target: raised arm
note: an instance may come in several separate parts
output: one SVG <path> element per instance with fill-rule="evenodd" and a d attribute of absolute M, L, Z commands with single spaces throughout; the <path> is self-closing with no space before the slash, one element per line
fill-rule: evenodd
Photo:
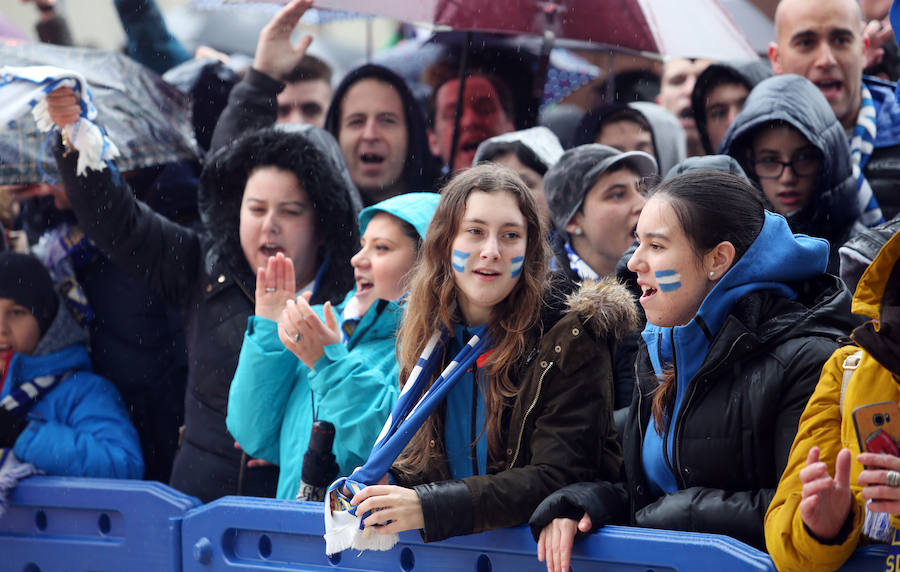
<path fill-rule="evenodd" d="M 210 152 L 223 147 L 243 133 L 273 125 L 277 118 L 277 94 L 285 87 L 280 79 L 296 67 L 312 41 L 312 36 L 304 36 L 296 48 L 291 44 L 290 36 L 304 12 L 312 6 L 312 0 L 292 0 L 261 31 L 252 68 L 248 70 L 245 78 L 234 87 L 229 95 L 229 100 L 218 121 L 211 140 Z"/>
<path fill-rule="evenodd" d="M 57 136 L 54 152 L 69 201 L 83 231 L 116 265 L 147 284 L 176 305 L 184 303 L 197 276 L 201 262 L 201 249 L 199 237 L 191 230 L 175 224 L 137 200 L 121 176 L 116 180 L 109 167 L 99 172 L 88 168 L 83 176 L 76 175 L 77 151 L 66 151 Z M 56 125 L 66 125 L 77 120 L 79 106 L 71 88 L 61 88 L 48 95 L 48 112 Z"/>

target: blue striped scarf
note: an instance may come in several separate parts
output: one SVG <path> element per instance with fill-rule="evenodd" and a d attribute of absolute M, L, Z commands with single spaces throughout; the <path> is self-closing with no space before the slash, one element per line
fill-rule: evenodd
<path fill-rule="evenodd" d="M 570 267 L 582 280 L 599 280 L 600 278 L 598 274 L 575 252 L 567 240 L 564 246 L 566 254 L 567 254 Z"/>
<path fill-rule="evenodd" d="M 101 127 L 94 123 L 98 113 L 93 103 L 91 92 L 84 77 L 80 73 L 51 66 L 35 66 L 25 67 L 5 66 L 0 68 L 0 91 L 3 104 L 0 108 L 0 125 L 6 127 L 12 125 L 30 110 L 40 130 L 49 133 L 44 146 L 49 144 L 51 131 L 54 126 L 48 111 L 46 96 L 57 88 L 69 86 L 80 100 L 81 110 L 79 121 L 59 128 L 64 136 L 79 153 L 75 173 L 80 176 L 85 175 L 87 167 L 98 172 L 110 167 L 114 180 L 118 180 L 118 173 L 112 161 L 120 152 Z"/>
<path fill-rule="evenodd" d="M 379 481 L 388 471 L 393 463 L 425 421 L 445 398 L 458 379 L 462 378 L 474 361 L 490 347 L 491 341 L 485 326 L 480 327 L 429 388 L 425 387 L 442 360 L 442 349 L 449 334 L 435 333 L 426 345 L 401 392 L 397 402 L 377 439 L 367 462 L 350 476 L 337 479 L 329 488 L 325 503 L 326 553 L 330 555 L 351 548 L 359 550 L 389 550 L 397 541 L 397 535 L 385 535 L 374 533 L 372 528 L 362 530 L 362 519 L 368 515 L 356 516 L 356 508 L 350 501 L 356 492 Z M 345 486 L 353 494 L 349 496 L 342 494 Z"/>
<path fill-rule="evenodd" d="M 876 108 L 870 92 L 863 83 L 861 89 L 861 105 L 857 120 L 850 139 L 850 146 L 853 174 L 857 181 L 858 197 L 861 215 L 854 226 L 856 232 L 868 227 L 872 227 L 884 222 L 883 215 L 870 186 L 863 173 L 864 169 L 872 154 L 877 133 L 876 118 Z"/>
<path fill-rule="evenodd" d="M 59 383 L 69 377 L 72 373 L 71 371 L 61 376 L 42 376 L 29 381 L 25 381 L 16 387 L 12 388 L 7 396 L 0 401 L 0 406 L 12 413 L 24 417 L 34 406 L 39 401 L 48 393 L 54 389 Z"/>

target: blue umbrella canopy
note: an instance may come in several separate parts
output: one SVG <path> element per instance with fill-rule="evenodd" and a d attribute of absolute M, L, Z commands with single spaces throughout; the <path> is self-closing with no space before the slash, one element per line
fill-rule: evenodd
<path fill-rule="evenodd" d="M 0 46 L 0 63 L 11 66 L 50 65 L 78 72 L 84 76 L 92 92 L 94 104 L 98 110 L 97 123 L 104 128 L 122 154 L 115 163 L 122 172 L 198 157 L 198 153 L 192 126 L 190 99 L 153 72 L 120 53 L 82 48 L 61 47 L 42 43 L 22 43 L 15 45 Z M 46 141 L 47 135 L 39 130 L 31 114 L 27 114 L 8 125 L 0 125 L 0 184 L 34 184 L 59 177 L 56 165 Z"/>

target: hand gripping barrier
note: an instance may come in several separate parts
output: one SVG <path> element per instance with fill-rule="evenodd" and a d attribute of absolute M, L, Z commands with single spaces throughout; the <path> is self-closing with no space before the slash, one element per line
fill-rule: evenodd
<path fill-rule="evenodd" d="M 389 552 L 344 552 L 327 559 L 324 553 L 323 524 L 321 504 L 228 496 L 207 505 L 157 482 L 120 480 L 34 477 L 22 481 L 11 495 L 9 512 L 0 519 L 0 570 L 14 572 L 89 571 L 158 572 L 226 571 L 369 570 L 413 571 L 456 570 L 476 572 L 546 570 L 537 560 L 535 543 L 526 527 L 516 527 L 425 544 L 416 532 L 401 533 L 399 544 Z M 573 572 L 598 569 L 615 572 L 669 572 L 702 570 L 775 571 L 769 556 L 726 536 L 609 526 L 575 545 L 572 561 Z M 876 546 L 859 549 L 840 572 L 887 570 L 888 546 Z"/>
<path fill-rule="evenodd" d="M 22 481 L 12 490 L 8 512 L 0 518 L 0 570 L 13 572 L 88 571 L 179 571 L 181 558 L 180 529 L 183 515 L 191 508 L 201 504 L 198 499 L 183 494 L 160 483 L 148 481 L 54 477 L 32 477 Z"/>
<path fill-rule="evenodd" d="M 207 571 L 265 570 L 270 571 L 319 569 L 412 571 L 455 570 L 475 572 L 545 570 L 545 566 L 536 560 L 536 544 L 526 526 L 449 539 L 438 543 L 424 544 L 417 533 L 401 533 L 399 545 L 387 552 L 365 552 L 361 557 L 351 549 L 327 559 L 324 553 L 323 524 L 321 504 L 234 497 L 227 497 L 188 512 L 182 527 L 184 572 Z M 571 567 L 576 571 L 596 568 L 602 562 L 604 571 L 625 572 L 649 571 L 670 572 L 686 570 L 774 571 L 771 559 L 765 554 L 728 537 L 722 536 L 610 526 L 577 545 Z"/>

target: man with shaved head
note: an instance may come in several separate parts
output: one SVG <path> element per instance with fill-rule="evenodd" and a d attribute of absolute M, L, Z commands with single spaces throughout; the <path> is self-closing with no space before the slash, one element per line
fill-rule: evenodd
<path fill-rule="evenodd" d="M 883 220 L 881 213 L 890 218 L 900 210 L 900 106 L 895 100 L 893 84 L 862 75 L 869 40 L 863 36 L 860 9 L 855 0 L 782 0 L 777 7 L 775 18 L 776 41 L 769 45 L 769 59 L 776 74 L 792 73 L 805 76 L 821 90 L 848 135 L 866 224 L 873 226 Z"/>

